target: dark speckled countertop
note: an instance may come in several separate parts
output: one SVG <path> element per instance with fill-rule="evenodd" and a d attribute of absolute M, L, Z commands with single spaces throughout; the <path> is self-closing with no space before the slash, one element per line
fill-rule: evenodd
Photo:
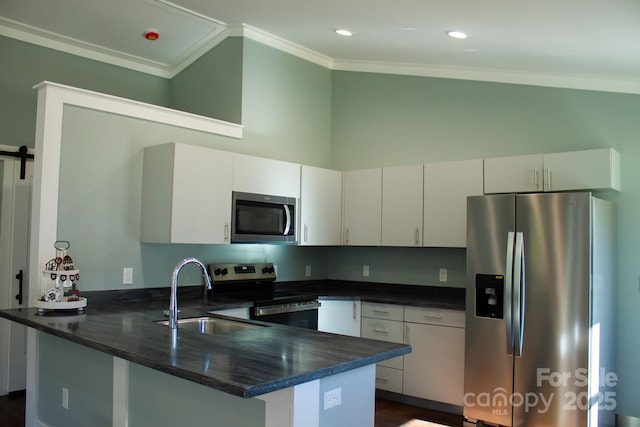
<path fill-rule="evenodd" d="M 206 335 L 180 328 L 175 336 L 168 327 L 153 322 L 163 319 L 163 310 L 168 308 L 167 288 L 156 290 L 149 290 L 120 292 L 102 291 L 86 293 L 89 303 L 84 314 L 57 312 L 40 315 L 35 308 L 0 310 L 0 316 L 36 329 L 91 348 L 235 395 L 248 398 L 350 370 L 409 353 L 411 346 L 327 333 L 255 321 L 236 320 L 265 326 L 227 334 Z M 369 301 L 459 309 L 464 309 L 464 290 L 397 285 L 382 285 L 341 282 L 323 281 L 280 284 L 276 287 L 277 292 L 311 294 L 329 298 L 348 298 Z M 179 303 L 181 318 L 199 316 L 213 310 L 252 306 L 250 302 L 222 296 L 205 299 L 199 296 L 200 290 L 180 288 Z"/>
<path fill-rule="evenodd" d="M 205 335 L 184 329 L 178 329 L 175 341 L 170 328 L 153 322 L 164 319 L 162 313 L 168 306 L 168 299 L 162 300 L 108 303 L 94 303 L 88 298 L 89 303 L 84 314 L 55 313 L 39 315 L 35 308 L 0 310 L 0 316 L 61 338 L 146 366 L 238 396 L 249 398 L 375 363 L 409 353 L 410 346 L 338 335 L 298 328 L 252 321 L 247 322 L 268 325 L 262 328 L 241 331 L 228 334 Z M 181 317 L 199 316 L 210 310 L 229 308 L 229 304 L 182 299 L 179 303 Z"/>

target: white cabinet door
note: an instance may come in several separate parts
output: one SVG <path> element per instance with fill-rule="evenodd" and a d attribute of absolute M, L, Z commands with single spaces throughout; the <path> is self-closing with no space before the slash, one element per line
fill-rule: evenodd
<path fill-rule="evenodd" d="M 381 242 L 382 170 L 381 168 L 349 171 L 343 173 L 343 207 L 344 213 L 343 232 L 343 244 L 353 246 L 380 246 Z"/>
<path fill-rule="evenodd" d="M 543 191 L 543 155 L 539 154 L 532 155 L 512 156 L 506 157 L 490 158 L 484 159 L 484 194 L 499 193 L 521 193 Z"/>
<path fill-rule="evenodd" d="M 301 170 L 300 216 L 301 215 L 300 245 L 315 245 L 336 246 L 341 244 L 342 196 L 342 173 L 338 171 L 302 165 Z"/>
<path fill-rule="evenodd" d="M 353 300 L 336 300 L 320 299 L 321 305 L 318 311 L 318 330 L 322 331 L 357 337 L 360 337 L 361 302 Z"/>
<path fill-rule="evenodd" d="M 471 160 L 434 163 L 425 164 L 424 177 L 424 228 L 423 247 L 466 247 L 466 220 L 467 200 L 468 196 L 483 194 L 483 161 L 479 159 Z"/>
<path fill-rule="evenodd" d="M 231 212 L 231 193 L 232 157 L 230 153 L 184 144 L 171 143 L 145 148 L 144 153 L 142 192 L 141 241 L 152 243 L 178 243 L 201 244 L 229 243 L 229 228 Z"/>
<path fill-rule="evenodd" d="M 619 191 L 621 187 L 620 172 L 620 154 L 612 148 L 585 150 L 569 152 L 493 158 L 484 160 L 484 193 L 515 193 L 539 191 L 598 190 L 614 190 Z"/>
<path fill-rule="evenodd" d="M 461 406 L 463 405 L 464 383 L 464 328 L 412 323 L 405 323 L 406 333 L 406 343 L 412 345 L 412 352 L 404 357 L 404 370 L 403 391 L 405 395 Z"/>
<path fill-rule="evenodd" d="M 233 167 L 233 191 L 298 198 L 300 197 L 300 165 L 293 163 L 270 159 L 240 154 L 234 154 Z"/>
<path fill-rule="evenodd" d="M 382 171 L 382 233 L 381 242 L 382 246 L 422 246 L 423 205 L 423 164 L 397 167 L 385 167 Z"/>
<path fill-rule="evenodd" d="M 588 189 L 593 190 L 611 189 L 619 191 L 621 189 L 620 182 L 620 157 L 618 152 L 610 148 L 547 154 L 544 157 L 544 191 L 560 191 Z"/>

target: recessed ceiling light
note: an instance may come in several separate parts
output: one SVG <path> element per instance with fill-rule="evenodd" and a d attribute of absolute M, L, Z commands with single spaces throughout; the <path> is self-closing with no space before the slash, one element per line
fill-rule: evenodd
<path fill-rule="evenodd" d="M 354 34 L 350 31 L 345 29 L 337 29 L 336 28 L 335 33 L 342 36 L 349 37 L 353 35 Z"/>
<path fill-rule="evenodd" d="M 447 31 L 446 34 L 451 37 L 453 38 L 460 39 L 464 39 L 468 38 L 468 35 L 466 33 L 459 31 Z"/>

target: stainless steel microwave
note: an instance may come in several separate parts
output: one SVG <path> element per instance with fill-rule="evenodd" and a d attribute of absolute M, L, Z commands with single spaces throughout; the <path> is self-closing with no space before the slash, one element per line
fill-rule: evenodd
<path fill-rule="evenodd" d="M 296 213 L 296 198 L 238 192 L 232 192 L 231 243 L 276 243 L 293 244 L 297 242 L 295 217 Z"/>

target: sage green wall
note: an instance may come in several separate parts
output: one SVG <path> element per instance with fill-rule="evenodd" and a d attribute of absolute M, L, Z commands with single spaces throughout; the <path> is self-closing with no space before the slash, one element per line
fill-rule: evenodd
<path fill-rule="evenodd" d="M 234 123 L 242 124 L 242 107 L 243 39 L 238 37 L 232 37 L 226 39 L 180 73 L 171 80 L 171 108 L 189 112 Z"/>
<path fill-rule="evenodd" d="M 332 95 L 332 165 L 339 170 L 518 154 L 555 152 L 614 146 L 620 152 L 622 160 L 622 193 L 602 195 L 616 202 L 618 210 L 617 281 L 617 372 L 620 378 L 616 411 L 640 418 L 640 368 L 637 356 L 640 352 L 640 340 L 635 339 L 640 321 L 640 281 L 637 256 L 640 251 L 640 170 L 637 165 L 640 160 L 640 95 L 610 93 L 442 79 L 346 72 L 334 72 Z M 337 260 L 331 253 L 329 272 L 351 265 L 358 272 L 371 249 L 343 248 Z M 404 277 L 404 269 L 420 263 L 424 253 L 408 251 L 398 259 L 397 271 Z M 380 249 L 391 255 L 395 249 Z M 455 264 L 457 256 L 454 252 L 450 260 Z"/>
<path fill-rule="evenodd" d="M 79 285 L 81 291 L 169 286 L 173 268 L 183 257 L 194 256 L 206 263 L 271 261 L 278 265 L 279 281 L 304 279 L 305 265 L 312 265 L 312 278 L 327 278 L 325 249 L 270 245 L 172 245 L 140 243 L 140 211 L 143 147 L 173 141 L 215 148 L 232 148 L 242 142 L 233 139 L 77 107 L 65 106 L 63 118 L 57 238 L 71 242 L 70 254 L 81 274 Z M 198 268 L 184 268 L 180 278 L 180 284 L 200 284 L 201 280 Z M 133 286 L 122 286 L 122 271 L 124 267 L 133 267 Z M 52 258 L 54 250 L 52 241 Z"/>
<path fill-rule="evenodd" d="M 123 97 L 167 107 L 169 100 L 169 80 L 50 49 L 0 36 L 0 56 L 2 63 L 0 67 L 0 144 L 34 147 L 37 93 L 32 87 L 44 80 Z"/>
<path fill-rule="evenodd" d="M 237 150 L 255 155 L 322 167 L 330 167 L 331 109 L 331 71 L 288 54 L 271 48 L 246 38 L 244 44 L 242 117 L 244 128 L 243 140 Z"/>

